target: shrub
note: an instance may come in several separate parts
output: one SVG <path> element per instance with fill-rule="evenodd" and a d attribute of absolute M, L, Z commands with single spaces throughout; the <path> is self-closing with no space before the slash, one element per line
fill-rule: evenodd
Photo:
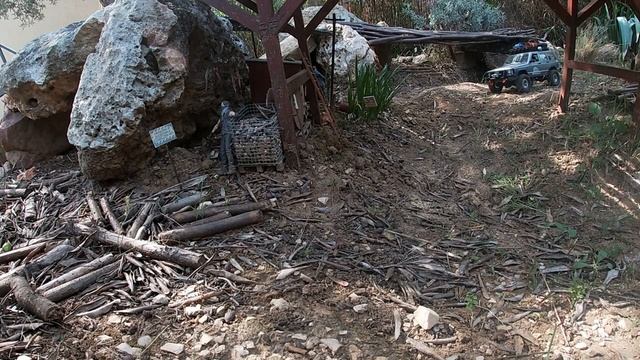
<path fill-rule="evenodd" d="M 429 18 L 431 27 L 438 30 L 480 31 L 485 31 L 492 30 L 502 25 L 505 20 L 505 14 L 499 9 L 487 3 L 483 0 L 434 0 Z"/>
<path fill-rule="evenodd" d="M 608 32 L 608 28 L 603 26 L 598 25 L 594 22 L 593 22 L 586 25 L 578 31 L 576 42 L 576 59 L 582 61 L 593 63 L 617 63 L 619 52 L 617 45 L 609 43 Z"/>
<path fill-rule="evenodd" d="M 405 1 L 402 5 L 402 14 L 406 17 L 411 20 L 412 26 L 416 29 L 427 29 L 427 21 L 426 17 L 421 15 L 417 13 L 413 6 L 411 2 L 407 2 Z"/>
<path fill-rule="evenodd" d="M 356 65 L 355 76 L 349 80 L 348 100 L 350 113 L 355 115 L 357 119 L 368 121 L 376 120 L 380 114 L 387 110 L 396 94 L 398 89 L 398 84 L 396 78 L 396 71 L 386 66 L 378 73 L 375 65 L 369 64 Z M 375 106 L 372 106 L 368 100 L 372 96 L 375 100 Z"/>

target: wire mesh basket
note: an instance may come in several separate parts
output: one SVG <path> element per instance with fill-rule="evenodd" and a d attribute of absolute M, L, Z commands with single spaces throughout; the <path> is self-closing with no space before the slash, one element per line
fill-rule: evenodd
<path fill-rule="evenodd" d="M 255 166 L 277 166 L 283 163 L 284 157 L 280 135 L 277 114 L 275 106 L 262 104 L 251 104 L 244 107 L 231 121 L 231 128 L 233 140 L 233 146 L 238 166 L 250 167 Z"/>

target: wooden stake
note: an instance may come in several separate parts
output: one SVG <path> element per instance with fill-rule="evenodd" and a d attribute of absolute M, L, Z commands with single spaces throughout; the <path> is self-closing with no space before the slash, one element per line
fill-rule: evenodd
<path fill-rule="evenodd" d="M 142 208 L 140 212 L 131 226 L 127 232 L 127 236 L 133 238 L 137 235 L 139 229 L 141 228 L 154 205 L 153 203 L 145 203 Z"/>
<path fill-rule="evenodd" d="M 125 232 L 122 226 L 113 212 L 111 208 L 107 199 L 103 197 L 100 200 L 100 205 L 114 232 L 118 234 L 124 234 Z"/>
<path fill-rule="evenodd" d="M 189 223 L 198 220 L 213 216 L 223 212 L 227 211 L 233 215 L 237 215 L 256 210 L 263 210 L 269 207 L 268 203 L 263 202 L 261 203 L 251 203 L 213 207 L 209 207 L 197 210 L 185 212 L 173 215 L 172 219 L 181 224 Z"/>
<path fill-rule="evenodd" d="M 159 234 L 159 238 L 163 240 L 176 241 L 181 241 L 197 239 L 207 237 L 227 231 L 247 226 L 261 222 L 264 220 L 262 212 L 257 210 L 229 218 L 206 224 L 191 226 L 187 226 L 177 229 L 163 232 Z"/>
<path fill-rule="evenodd" d="M 184 198 L 183 198 L 171 203 L 164 205 L 161 209 L 164 214 L 170 214 L 174 212 L 184 208 L 188 206 L 193 206 L 198 204 L 206 197 L 207 193 L 205 192 L 199 192 L 195 194 Z"/>
<path fill-rule="evenodd" d="M 98 204 L 94 198 L 93 192 L 89 192 L 86 196 L 86 200 L 94 221 L 99 225 L 100 225 L 104 224 L 105 220 Z"/>
<path fill-rule="evenodd" d="M 56 304 L 34 292 L 25 278 L 21 276 L 12 276 L 4 280 L 0 281 L 0 297 L 6 296 L 9 292 L 13 293 L 17 304 L 27 312 L 45 321 L 58 321 L 63 319 L 64 315 L 64 310 Z"/>
<path fill-rule="evenodd" d="M 117 247 L 123 250 L 135 250 L 150 258 L 169 262 L 188 267 L 194 269 L 205 263 L 206 259 L 204 255 L 177 247 L 167 246 L 148 241 L 134 239 L 121 235 L 119 235 L 102 228 L 94 228 L 81 224 L 75 224 L 74 228 L 80 233 L 91 236 L 94 240 Z"/>
<path fill-rule="evenodd" d="M 99 280 L 112 277 L 118 269 L 120 265 L 118 261 L 98 269 L 46 291 L 41 295 L 52 301 L 57 302 L 61 301 L 85 289 L 94 284 Z"/>
<path fill-rule="evenodd" d="M 229 218 L 232 216 L 230 212 L 226 211 L 225 212 L 219 213 L 210 217 L 205 218 L 194 222 L 189 223 L 188 226 L 192 226 L 205 224 L 225 219 Z"/>
<path fill-rule="evenodd" d="M 93 271 L 111 263 L 116 260 L 112 254 L 107 254 L 88 263 L 81 265 L 75 269 L 56 278 L 42 285 L 36 289 L 36 293 L 37 292 L 41 293 L 56 287 L 73 280 L 79 277 L 87 274 Z"/>

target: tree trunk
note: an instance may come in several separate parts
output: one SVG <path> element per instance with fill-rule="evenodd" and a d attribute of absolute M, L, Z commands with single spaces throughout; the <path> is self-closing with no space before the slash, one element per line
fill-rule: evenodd
<path fill-rule="evenodd" d="M 0 297 L 3 297 L 11 291 L 16 299 L 16 303 L 27 312 L 45 321 L 59 321 L 63 319 L 64 315 L 64 310 L 60 307 L 46 298 L 37 294 L 33 291 L 25 278 L 21 276 L 12 276 L 4 280 L 0 281 Z"/>

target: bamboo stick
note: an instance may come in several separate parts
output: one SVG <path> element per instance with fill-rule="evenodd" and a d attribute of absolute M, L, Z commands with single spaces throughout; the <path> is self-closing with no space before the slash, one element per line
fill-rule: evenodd
<path fill-rule="evenodd" d="M 181 228 L 163 232 L 159 234 L 159 238 L 163 240 L 176 241 L 181 241 L 197 239 L 210 236 L 231 230 L 262 222 L 264 218 L 262 212 L 258 210 L 246 213 L 245 213 L 225 219 L 200 225 L 190 226 L 186 226 Z"/>

